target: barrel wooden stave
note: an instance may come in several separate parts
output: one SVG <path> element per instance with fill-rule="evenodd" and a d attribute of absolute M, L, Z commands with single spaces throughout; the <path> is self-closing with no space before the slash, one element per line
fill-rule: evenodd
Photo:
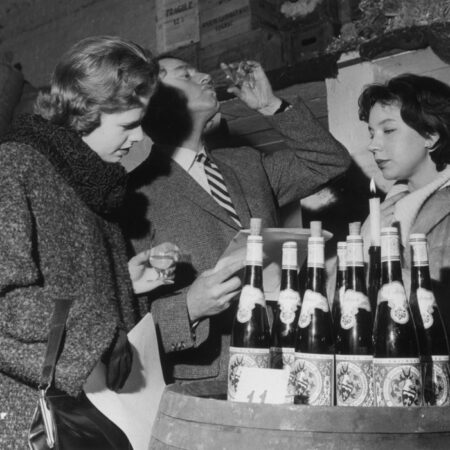
<path fill-rule="evenodd" d="M 153 428 L 151 449 L 193 449 L 197 450 L 222 449 L 315 449 L 320 450 L 339 449 L 359 449 L 364 450 L 389 448 L 404 449 L 423 449 L 430 448 L 434 450 L 450 448 L 450 407 L 394 408 L 333 407 L 312 407 L 297 405 L 266 405 L 229 402 L 208 397 L 223 395 L 226 390 L 226 383 L 206 381 L 167 387 L 161 401 L 158 415 Z"/>

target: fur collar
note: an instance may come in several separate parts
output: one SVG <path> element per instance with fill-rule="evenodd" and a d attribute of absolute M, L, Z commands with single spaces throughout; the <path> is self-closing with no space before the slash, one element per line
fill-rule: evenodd
<path fill-rule="evenodd" d="M 48 159 L 58 172 L 88 206 L 93 211 L 106 218 L 114 214 L 122 205 L 126 190 L 127 177 L 125 169 L 119 164 L 105 162 L 87 145 L 75 131 L 53 124 L 37 115 L 22 115 L 16 122 L 11 130 L 0 139 L 0 143 L 7 142 L 15 142 L 29 145 Z"/>

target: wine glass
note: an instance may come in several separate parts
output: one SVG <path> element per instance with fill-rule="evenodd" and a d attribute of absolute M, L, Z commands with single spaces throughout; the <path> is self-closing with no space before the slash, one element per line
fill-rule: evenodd
<path fill-rule="evenodd" d="M 233 63 L 227 64 L 222 62 L 220 65 L 221 68 L 225 74 L 227 81 L 236 86 L 241 87 L 244 82 L 248 82 L 250 87 L 254 87 L 255 80 L 253 73 L 253 67 L 245 61 L 242 61 L 238 63 Z"/>
<path fill-rule="evenodd" d="M 159 276 L 164 282 L 169 284 L 173 282 L 171 278 L 173 274 L 173 270 L 175 265 L 179 259 L 180 253 L 180 249 L 174 244 L 169 242 L 165 242 L 154 247 L 150 250 L 149 262 L 151 266 L 155 269 Z"/>

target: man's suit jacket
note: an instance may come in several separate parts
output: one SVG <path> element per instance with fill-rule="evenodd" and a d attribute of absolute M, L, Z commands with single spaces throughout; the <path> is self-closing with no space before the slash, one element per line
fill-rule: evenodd
<path fill-rule="evenodd" d="M 193 333 L 186 305 L 186 292 L 193 280 L 204 270 L 212 268 L 239 229 L 223 208 L 188 174 L 170 158 L 165 149 L 155 145 L 148 159 L 130 175 L 132 195 L 129 202 L 128 218 L 134 227 L 127 227 L 135 249 L 139 251 L 161 242 L 170 241 L 178 245 L 184 257 L 177 267 L 175 285 L 151 293 L 149 304 L 160 335 L 166 367 L 170 367 L 167 378 L 194 379 L 212 377 L 226 377 L 228 358 L 229 336 L 234 308 L 219 315 L 201 320 Z M 307 107 L 298 100 L 290 110 L 267 119 L 285 138 L 288 148 L 268 155 L 249 147 L 215 149 L 209 153 L 211 157 L 220 169 L 243 227 L 248 228 L 251 216 L 261 218 L 264 227 L 279 227 L 279 207 L 307 196 L 322 188 L 329 180 L 342 174 L 350 164 L 350 158 L 346 150 L 315 120 Z"/>

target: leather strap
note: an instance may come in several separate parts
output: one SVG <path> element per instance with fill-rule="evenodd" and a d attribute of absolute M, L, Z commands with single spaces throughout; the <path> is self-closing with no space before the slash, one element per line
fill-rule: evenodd
<path fill-rule="evenodd" d="M 46 390 L 52 383 L 62 341 L 66 325 L 66 322 L 70 308 L 73 302 L 73 299 L 58 299 L 55 304 L 50 324 L 50 330 L 48 338 L 46 352 L 40 379 L 39 388 Z"/>
<path fill-rule="evenodd" d="M 274 113 L 275 114 L 273 115 L 278 114 L 292 108 L 292 106 L 290 103 L 283 99 L 281 99 L 281 103 L 279 107 Z"/>

